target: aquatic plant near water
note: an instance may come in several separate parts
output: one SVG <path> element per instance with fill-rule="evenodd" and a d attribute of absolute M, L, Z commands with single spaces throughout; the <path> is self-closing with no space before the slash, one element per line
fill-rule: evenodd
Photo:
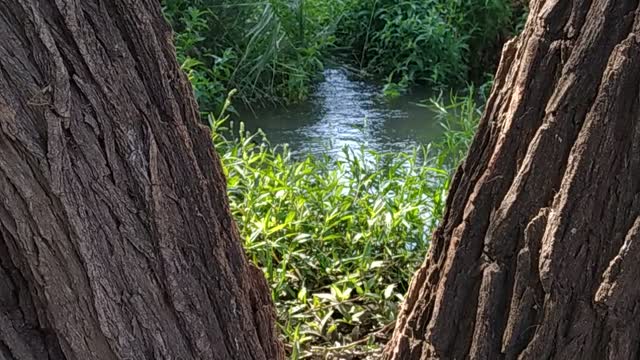
<path fill-rule="evenodd" d="M 272 146 L 262 131 L 250 134 L 241 125 L 239 132 L 232 132 L 223 111 L 218 117 L 211 116 L 212 140 L 221 158 L 227 179 L 230 207 L 245 240 L 245 248 L 250 259 L 262 268 L 271 286 L 273 299 L 277 306 L 279 322 L 292 358 L 298 358 L 310 353 L 328 351 L 325 346 L 357 344 L 361 347 L 375 346 L 378 341 L 376 334 L 394 320 L 400 300 L 407 289 L 409 280 L 416 266 L 423 260 L 429 245 L 430 235 L 444 211 L 444 202 L 453 170 L 462 157 L 478 117 L 474 97 L 454 98 L 449 106 L 435 101 L 449 134 L 443 142 L 427 146 L 420 146 L 401 154 L 378 153 L 363 146 L 358 149 L 345 148 L 341 157 L 309 156 L 299 161 L 292 158 L 287 146 Z"/>

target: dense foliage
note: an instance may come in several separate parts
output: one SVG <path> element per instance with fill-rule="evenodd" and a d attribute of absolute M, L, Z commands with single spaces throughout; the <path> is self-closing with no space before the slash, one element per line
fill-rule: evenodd
<path fill-rule="evenodd" d="M 449 86 L 463 83 L 469 80 L 468 73 L 472 66 L 481 69 L 491 68 L 498 48 L 506 37 L 511 35 L 514 26 L 515 14 L 520 8 L 514 8 L 513 1 L 497 0 L 425 0 L 421 1 L 403 0 L 351 0 L 350 13 L 340 24 L 337 38 L 351 51 L 358 66 L 372 73 L 387 76 L 390 84 L 396 84 L 402 87 L 418 82 L 436 86 L 444 84 Z"/>
<path fill-rule="evenodd" d="M 431 86 L 460 84 L 469 80 L 470 69 L 479 75 L 492 67 L 501 42 L 510 35 L 521 11 L 520 1 L 499 0 L 268 0 L 257 2 L 243 2 L 235 0 L 163 0 L 164 13 L 176 31 L 175 43 L 182 66 L 195 86 L 197 99 L 203 112 L 219 111 L 230 89 L 238 89 L 237 99 L 247 105 L 258 106 L 276 102 L 296 102 L 305 98 L 324 67 L 338 57 L 363 74 L 370 74 L 387 79 L 386 95 L 396 95 L 418 81 Z"/>
<path fill-rule="evenodd" d="M 312 352 L 327 351 L 313 345 L 350 344 L 376 344 L 376 332 L 394 320 L 401 297 L 406 292 L 411 275 L 426 253 L 430 234 L 443 214 L 445 198 L 452 169 L 464 156 L 480 113 L 472 88 L 467 97 L 452 97 L 445 106 L 442 100 L 429 104 L 437 109 L 446 134 L 441 142 L 416 149 L 407 154 L 380 154 L 364 147 L 357 151 L 345 148 L 341 157 L 307 157 L 301 160 L 294 160 L 286 147 L 272 147 L 263 133 L 250 134 L 241 129 L 236 133 L 224 128 L 225 119 L 217 120 L 211 117 L 212 139 L 221 157 L 227 178 L 231 209 L 245 239 L 245 247 L 251 259 L 262 268 L 272 288 L 272 294 L 279 313 L 279 322 L 293 358 Z"/>
<path fill-rule="evenodd" d="M 291 3 L 278 0 L 245 3 L 231 0 L 163 0 L 164 12 L 176 33 L 175 43 L 181 64 L 195 87 L 198 101 L 203 112 L 219 111 L 226 95 L 232 89 L 238 89 L 238 99 L 248 105 L 263 105 L 275 102 L 294 102 L 305 98 L 310 90 L 312 81 L 319 76 L 323 67 L 329 45 L 334 41 L 332 28 L 343 9 L 338 2 L 313 0 L 308 3 L 302 0 Z"/>

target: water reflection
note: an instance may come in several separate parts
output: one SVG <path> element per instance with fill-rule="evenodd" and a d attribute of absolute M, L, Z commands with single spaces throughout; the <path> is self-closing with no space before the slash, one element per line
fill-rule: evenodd
<path fill-rule="evenodd" d="M 295 155 L 328 153 L 337 155 L 344 146 L 359 148 L 362 143 L 380 152 L 395 152 L 410 151 L 418 144 L 426 144 L 435 139 L 441 132 L 431 110 L 417 105 L 417 103 L 427 98 L 428 94 L 424 92 L 418 92 L 389 101 L 380 97 L 381 85 L 350 78 L 344 70 L 330 69 L 324 72 L 324 80 L 317 85 L 312 94 L 306 102 L 285 108 L 258 110 L 255 114 L 245 111 L 240 111 L 248 130 L 254 131 L 260 128 L 266 133 L 273 145 L 288 143 Z"/>

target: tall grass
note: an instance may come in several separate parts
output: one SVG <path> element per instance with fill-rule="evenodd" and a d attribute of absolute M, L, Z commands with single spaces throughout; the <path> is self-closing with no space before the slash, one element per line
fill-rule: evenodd
<path fill-rule="evenodd" d="M 176 32 L 175 41 L 179 59 L 195 86 L 197 98 L 202 112 L 219 112 L 229 89 L 238 89 L 238 100 L 248 105 L 258 106 L 276 102 L 284 103 L 300 101 L 306 97 L 314 80 L 321 74 L 328 47 L 332 44 L 332 29 L 337 22 L 343 9 L 339 5 L 341 0 L 331 0 L 327 6 L 319 6 L 321 0 L 298 0 L 294 1 L 272 0 L 257 1 L 211 0 L 163 0 L 164 13 Z"/>
<path fill-rule="evenodd" d="M 383 154 L 364 147 L 357 149 L 345 148 L 339 157 L 321 156 L 295 160 L 286 146 L 272 146 L 263 132 L 249 133 L 242 128 L 235 134 L 223 126 L 227 120 L 211 118 L 212 140 L 221 157 L 227 178 L 231 209 L 243 235 L 245 248 L 252 261 L 262 268 L 271 286 L 273 299 L 277 306 L 279 323 L 293 360 L 328 351 L 326 347 L 338 344 L 342 352 L 353 344 L 366 348 L 377 344 L 376 332 L 395 320 L 399 302 L 417 265 L 423 260 L 429 245 L 430 235 L 441 217 L 452 171 L 464 155 L 478 119 L 479 110 L 473 91 L 465 97 L 452 96 L 446 105 L 441 99 L 430 104 L 438 110 L 441 122 L 446 129 L 444 141 L 428 146 L 420 146 L 404 154 Z"/>

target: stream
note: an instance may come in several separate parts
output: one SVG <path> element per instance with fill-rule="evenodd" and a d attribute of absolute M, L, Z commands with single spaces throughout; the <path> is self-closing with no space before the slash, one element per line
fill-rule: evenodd
<path fill-rule="evenodd" d="M 408 152 L 420 144 L 426 144 L 438 138 L 442 131 L 432 109 L 416 104 L 429 98 L 430 94 L 425 91 L 414 91 L 410 94 L 390 100 L 382 98 L 382 85 L 350 77 L 344 69 L 327 69 L 324 73 L 324 79 L 315 87 L 307 100 L 302 103 L 283 108 L 259 109 L 256 113 L 246 110 L 239 110 L 247 130 L 254 132 L 259 128 L 266 134 L 272 145 L 288 144 L 294 156 L 315 155 L 326 153 L 333 155 L 339 154 L 345 146 L 357 149 L 362 145 L 379 152 Z"/>

